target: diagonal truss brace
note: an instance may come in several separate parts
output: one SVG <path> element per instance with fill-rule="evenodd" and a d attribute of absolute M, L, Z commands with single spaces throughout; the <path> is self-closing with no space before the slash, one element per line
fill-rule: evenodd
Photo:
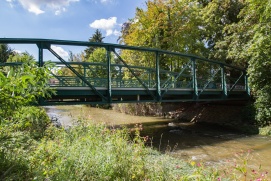
<path fill-rule="evenodd" d="M 174 84 L 177 80 L 183 73 L 191 63 L 193 61 L 190 60 L 185 66 L 178 74 L 175 78 L 174 76 L 174 80 L 173 82 Z M 164 86 L 165 90 L 161 96 L 163 97 L 166 93 L 168 90 L 169 83 L 167 82 L 172 78 L 170 77 L 161 85 L 162 89 Z"/>
<path fill-rule="evenodd" d="M 230 89 L 229 92 L 231 92 L 235 87 L 239 81 L 242 77 L 243 76 L 243 72 L 242 72 L 238 79 L 236 81 Z"/>
<path fill-rule="evenodd" d="M 148 94 L 150 94 L 153 99 L 156 100 L 156 96 L 152 93 L 142 80 L 137 76 L 127 63 L 122 59 L 118 53 L 116 53 L 115 49 L 112 49 L 112 51 L 124 65 L 124 66 L 128 68 L 128 69 L 132 74 L 139 82 L 145 89 L 146 90 Z"/>
<path fill-rule="evenodd" d="M 107 98 L 101 94 L 101 93 L 96 90 L 96 88 L 87 81 L 86 78 L 79 73 L 71 66 L 60 56 L 53 50 L 52 50 L 50 46 L 49 47 L 48 44 L 46 48 L 56 57 L 67 67 L 78 77 L 87 85 L 92 89 L 94 93 L 101 97 L 103 100 L 107 101 Z"/>
<path fill-rule="evenodd" d="M 208 81 L 201 90 L 198 95 L 199 97 L 202 93 L 207 87 L 215 76 L 218 72 L 219 72 L 220 68 L 216 69 L 215 72 L 210 76 L 212 77 L 209 77 Z"/>
<path fill-rule="evenodd" d="M 64 81 L 60 79 L 59 76 L 55 75 L 52 71 L 50 71 L 51 73 L 56 79 L 65 84 L 64 82 L 65 81 L 68 86 L 69 84 L 65 79 Z"/>

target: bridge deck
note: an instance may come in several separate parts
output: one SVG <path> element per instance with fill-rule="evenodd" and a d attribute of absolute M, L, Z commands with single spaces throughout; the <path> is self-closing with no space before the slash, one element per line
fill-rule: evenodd
<path fill-rule="evenodd" d="M 101 98 L 94 93 L 93 93 L 91 88 L 87 87 L 54 87 L 57 93 L 56 95 L 52 96 L 52 98 L 42 101 L 41 105 L 45 105 L 80 104 L 100 104 L 103 102 Z M 190 88 L 182 89 L 166 89 L 162 88 L 161 91 L 166 93 L 159 102 L 169 102 L 204 101 L 219 101 L 223 100 L 223 89 L 205 89 L 201 95 L 201 99 L 195 99 L 194 94 L 194 90 Z M 158 101 L 154 100 L 144 88 L 111 88 L 111 103 L 119 103 L 154 102 Z M 228 93 L 227 100 L 247 100 L 247 95 L 245 90 L 234 90 Z M 95 87 L 102 95 L 106 97 L 109 89 L 102 87 Z M 149 90 L 154 94 L 156 93 L 156 88 L 150 88 Z M 202 89 L 199 89 L 198 92 L 202 92 Z"/>

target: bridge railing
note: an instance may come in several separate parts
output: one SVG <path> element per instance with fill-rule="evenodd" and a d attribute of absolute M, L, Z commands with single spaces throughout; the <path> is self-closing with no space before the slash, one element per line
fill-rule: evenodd
<path fill-rule="evenodd" d="M 245 91 L 249 96 L 249 90 L 246 72 L 244 69 L 223 63 L 196 56 L 163 50 L 141 47 L 91 42 L 60 40 L 36 39 L 26 39 L 0 38 L 0 43 L 15 44 L 33 44 L 38 46 L 38 65 L 43 67 L 44 61 L 44 51 L 46 50 L 57 58 L 60 62 L 55 62 L 56 66 L 52 71 L 53 78 L 49 82 L 52 87 L 89 87 L 93 93 L 100 97 L 102 101 L 110 103 L 112 100 L 112 89 L 121 88 L 140 88 L 144 90 L 153 101 L 163 101 L 164 97 L 172 92 L 172 90 L 183 89 L 189 89 L 193 96 L 193 100 L 199 100 L 207 92 L 214 91 L 221 92 L 221 98 L 226 99 L 233 91 Z M 97 59 L 94 57 L 83 62 L 70 62 L 63 59 L 51 46 L 59 46 L 94 47 L 95 49 L 100 48 L 104 55 Z M 97 89 L 102 88 L 106 90 L 106 94 Z M 8 66 L 8 62 L 0 65 Z"/>

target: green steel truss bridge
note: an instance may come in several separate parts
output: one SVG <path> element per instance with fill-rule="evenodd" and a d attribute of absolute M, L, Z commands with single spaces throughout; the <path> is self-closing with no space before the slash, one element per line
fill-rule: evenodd
<path fill-rule="evenodd" d="M 51 87 L 56 90 L 56 94 L 49 99 L 40 99 L 40 105 L 82 104 L 95 104 L 141 102 L 173 102 L 196 101 L 217 101 L 240 100 L 247 100 L 250 95 L 247 79 L 246 70 L 238 67 L 192 55 L 185 54 L 150 48 L 101 43 L 78 41 L 39 39 L 5 38 L 0 38 L 0 44 L 21 44 L 25 46 L 31 45 L 37 47 L 38 58 L 37 62 L 39 66 L 43 66 L 45 61 L 44 54 L 51 54 L 59 60 L 55 62 L 55 66 L 51 71 L 52 77 L 49 83 Z M 54 47 L 78 47 L 83 48 L 92 47 L 100 52 L 87 61 L 83 62 L 71 60 L 67 61 L 57 53 Z M 0 63 L 1 66 L 14 66 L 14 63 Z"/>

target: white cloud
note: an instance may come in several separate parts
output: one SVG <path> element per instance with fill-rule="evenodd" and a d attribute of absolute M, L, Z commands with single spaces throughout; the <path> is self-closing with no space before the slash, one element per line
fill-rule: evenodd
<path fill-rule="evenodd" d="M 46 10 L 53 10 L 55 13 L 55 15 L 59 15 L 61 13 L 66 11 L 65 7 L 67 7 L 73 2 L 77 2 L 81 0 L 6 0 L 11 6 L 17 1 L 21 4 L 23 8 L 28 10 L 28 11 L 37 15 L 44 13 L 45 13 Z"/>
<path fill-rule="evenodd" d="M 121 32 L 117 30 L 114 30 L 113 34 L 116 36 L 120 36 L 121 34 Z"/>
<path fill-rule="evenodd" d="M 104 4 L 111 3 L 113 1 L 111 0 L 100 0 L 100 2 Z"/>
<path fill-rule="evenodd" d="M 114 3 L 115 0 L 89 0 L 87 1 L 91 1 L 97 4 L 99 3 L 103 4 L 107 4 L 112 3 L 110 4 Z"/>
<path fill-rule="evenodd" d="M 13 50 L 15 52 L 19 54 L 23 53 L 22 52 L 21 50 L 15 50 L 17 49 Z"/>
<path fill-rule="evenodd" d="M 106 32 L 106 36 L 114 35 L 117 36 L 121 33 L 116 29 L 116 26 L 119 26 L 119 24 L 117 24 L 117 17 L 111 17 L 107 19 L 105 19 L 95 20 L 95 21 L 89 24 L 89 25 L 91 28 L 105 30 Z"/>
<path fill-rule="evenodd" d="M 55 15 L 57 15 L 61 14 L 61 13 L 66 11 L 66 8 L 64 6 L 63 8 L 55 11 Z"/>
<path fill-rule="evenodd" d="M 6 0 L 9 4 L 11 8 L 15 7 L 13 5 L 13 1 L 15 0 Z"/>
<path fill-rule="evenodd" d="M 61 47 L 52 45 L 51 47 L 57 54 L 63 58 L 67 58 L 69 55 L 67 51 L 66 51 Z"/>

